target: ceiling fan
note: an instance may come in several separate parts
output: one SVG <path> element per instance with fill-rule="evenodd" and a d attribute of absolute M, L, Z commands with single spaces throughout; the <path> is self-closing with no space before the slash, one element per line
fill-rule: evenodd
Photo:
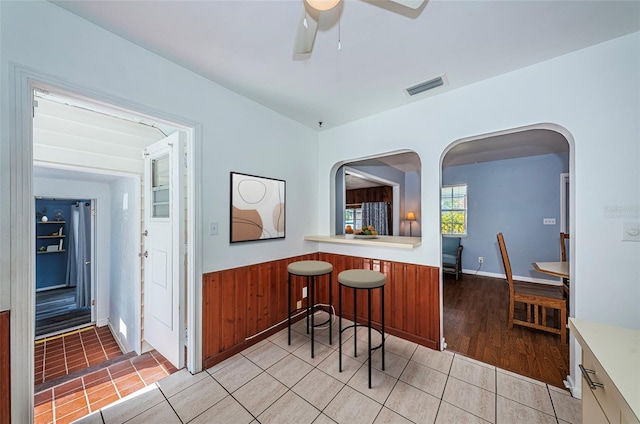
<path fill-rule="evenodd" d="M 339 4 L 341 0 L 303 0 L 303 13 L 299 22 L 296 37 L 294 44 L 294 55 L 307 55 L 311 54 L 317 32 L 320 14 L 335 8 Z M 411 9 L 418 9 L 426 0 L 385 0 L 389 2 L 398 4 Z"/>

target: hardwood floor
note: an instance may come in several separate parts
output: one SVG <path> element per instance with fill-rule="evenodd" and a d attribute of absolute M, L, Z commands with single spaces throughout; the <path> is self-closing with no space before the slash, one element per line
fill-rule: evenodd
<path fill-rule="evenodd" d="M 35 333 L 36 337 L 61 331 L 91 322 L 91 308 L 77 308 L 75 299 L 76 287 L 65 287 L 56 289 L 41 291 L 36 293 L 35 318 Z"/>
<path fill-rule="evenodd" d="M 506 280 L 465 274 L 457 282 L 452 276 L 445 274 L 443 293 L 444 311 L 444 333 L 447 349 L 510 371 L 559 387 L 564 388 L 563 382 L 569 372 L 569 351 L 568 344 L 562 344 L 559 336 L 515 325 L 512 331 L 507 329 L 508 287 Z"/>

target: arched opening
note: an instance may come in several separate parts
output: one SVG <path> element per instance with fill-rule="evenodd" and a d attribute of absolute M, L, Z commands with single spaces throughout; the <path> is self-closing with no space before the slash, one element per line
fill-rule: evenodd
<path fill-rule="evenodd" d="M 447 348 L 478 360 L 563 388 L 563 381 L 570 373 L 568 343 L 562 344 L 558 335 L 519 326 L 508 329 L 509 292 L 496 235 L 502 232 L 506 241 L 514 280 L 534 284 L 562 285 L 562 280 L 537 271 L 531 263 L 560 261 L 560 232 L 571 232 L 571 216 L 575 216 L 567 190 L 571 185 L 566 183 L 573 167 L 571 135 L 563 128 L 548 123 L 458 140 L 451 144 L 441 158 L 442 215 L 441 224 L 443 237 L 459 237 L 462 247 L 461 276 L 457 281 L 454 275 L 442 273 L 442 331 Z M 459 208 L 445 208 L 447 193 L 455 192 L 454 188 L 463 188 Z M 445 225 L 452 209 L 457 211 L 462 220 L 458 227 Z M 576 295 L 572 292 L 566 292 L 568 303 Z M 517 356 L 527 354 L 527 361 L 519 361 Z M 548 366 L 550 361 L 557 366 Z"/>
<path fill-rule="evenodd" d="M 421 189 L 420 185 L 421 163 L 417 153 L 410 151 L 388 153 L 371 157 L 354 159 L 337 164 L 334 168 L 334 209 L 332 231 L 336 234 L 344 234 L 347 226 L 358 229 L 367 224 L 371 225 L 372 218 L 368 218 L 379 211 L 386 216 L 380 227 L 382 235 L 407 236 L 420 237 L 420 221 Z M 377 207 L 376 212 L 367 213 L 367 207 Z M 410 211 L 415 219 L 410 221 L 405 219 Z"/>

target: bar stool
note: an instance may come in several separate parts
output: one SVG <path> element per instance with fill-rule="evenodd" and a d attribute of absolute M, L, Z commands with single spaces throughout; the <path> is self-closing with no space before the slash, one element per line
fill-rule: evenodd
<path fill-rule="evenodd" d="M 339 314 L 340 318 L 339 325 L 339 372 L 342 372 L 342 332 L 352 327 L 354 328 L 354 356 L 357 356 L 357 327 L 368 327 L 368 368 L 369 388 L 371 388 L 371 353 L 380 348 L 382 353 L 382 370 L 385 370 L 384 347 L 385 342 L 384 329 L 384 287 L 386 283 L 386 276 L 379 272 L 371 270 L 358 269 L 354 270 L 348 270 L 340 272 L 338 276 L 339 286 Z M 382 311 L 381 330 L 373 329 L 381 334 L 382 340 L 379 346 L 371 347 L 371 330 L 372 332 L 371 317 L 372 289 L 381 288 L 381 305 Z M 342 287 L 352 288 L 354 295 L 354 324 L 346 327 L 342 329 Z M 367 325 L 357 324 L 357 290 L 366 289 L 368 294 L 368 321 Z"/>
<path fill-rule="evenodd" d="M 315 284 L 317 277 L 329 274 L 329 305 L 331 305 L 332 299 L 332 277 L 333 265 L 327 262 L 312 260 L 294 262 L 288 265 L 288 344 L 291 345 L 291 320 L 292 312 L 297 312 L 299 309 L 291 310 L 291 276 L 293 275 L 306 277 L 307 281 L 308 295 L 308 299 L 306 308 L 307 330 L 308 334 L 311 326 L 311 357 L 314 358 L 314 329 L 316 326 L 314 318 L 315 306 Z M 329 306 L 329 339 L 330 344 L 332 344 L 332 330 L 331 321 L 332 315 L 331 306 Z M 309 316 L 311 313 L 311 325 L 309 325 Z M 326 322 L 318 324 L 318 326 L 326 324 Z"/>

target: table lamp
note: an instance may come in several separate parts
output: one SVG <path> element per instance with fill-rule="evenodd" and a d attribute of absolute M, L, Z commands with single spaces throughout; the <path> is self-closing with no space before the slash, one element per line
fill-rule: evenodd
<path fill-rule="evenodd" d="M 406 216 L 406 220 L 410 222 L 410 238 L 412 235 L 412 225 L 413 221 L 416 221 L 415 213 L 412 211 L 408 211 Z"/>

